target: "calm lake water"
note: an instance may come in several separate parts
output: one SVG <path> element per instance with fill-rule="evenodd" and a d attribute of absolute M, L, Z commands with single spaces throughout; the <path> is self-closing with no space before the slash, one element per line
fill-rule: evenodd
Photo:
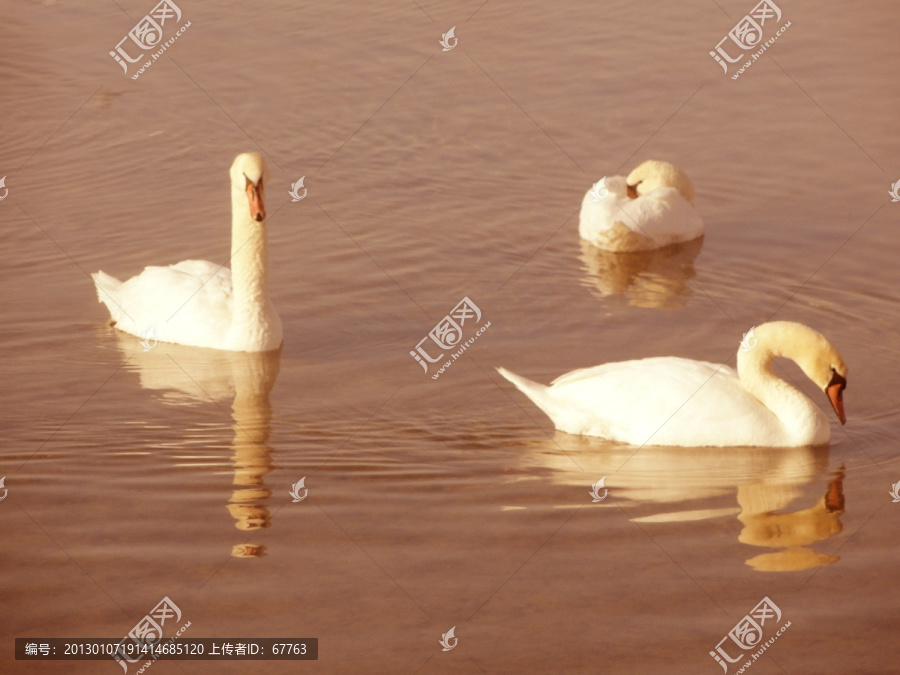
<path fill-rule="evenodd" d="M 158 661 L 150 673 L 723 672 L 709 652 L 766 596 L 790 626 L 752 666 L 752 673 L 897 672 L 899 506 L 888 493 L 900 477 L 896 381 L 900 365 L 900 207 L 887 193 L 900 176 L 897 118 L 900 15 L 894 3 L 779 3 L 788 29 L 735 81 L 708 55 L 754 2 L 486 2 L 178 3 L 184 33 L 135 80 L 108 55 L 155 3 L 124 0 L 108 3 L 7 2 L 0 30 L 0 173 L 9 192 L 0 203 L 2 335 L 0 542 L 0 672 L 114 673 L 121 667 L 99 661 L 15 662 L 14 637 L 123 637 L 165 596 L 181 609 L 186 638 L 319 638 L 319 661 Z M 824 397 L 791 362 L 777 369 L 827 410 L 833 426 L 830 448 L 634 448 L 555 432 L 547 418 L 493 370 L 501 365 L 539 381 L 606 361 L 668 354 L 732 364 L 744 331 L 771 318 L 801 321 L 824 333 L 850 364 L 846 427 L 836 424 Z M 264 152 L 273 174 L 268 190 L 271 294 L 286 327 L 281 354 L 245 355 L 159 344 L 151 351 L 111 328 L 88 274 L 99 269 L 125 279 L 147 266 L 200 258 L 227 263 L 230 247 L 229 165 L 241 151 Z M 648 157 L 673 161 L 693 178 L 705 239 L 660 255 L 612 257 L 579 244 L 576 218 L 584 191 L 603 176 L 626 172 Z M 466 296 L 490 325 L 437 380 L 409 352 Z M 303 176 L 308 195 L 293 203 L 288 190 Z M 603 477 L 607 497 L 593 503 L 590 487 Z M 445 52 L 438 41 L 452 26 L 458 43 Z M 438 642 L 453 626 L 458 643 L 446 652 Z M 307 497 L 296 503 L 289 492 L 302 477 Z"/>

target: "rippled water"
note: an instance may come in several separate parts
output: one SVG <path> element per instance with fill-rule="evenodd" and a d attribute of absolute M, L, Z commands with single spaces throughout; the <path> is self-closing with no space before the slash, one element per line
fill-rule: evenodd
<path fill-rule="evenodd" d="M 192 621 L 187 637 L 318 637 L 322 672 L 720 672 L 709 652 L 766 595 L 793 625 L 753 666 L 753 673 L 890 672 L 896 663 L 898 512 L 888 492 L 900 476 L 895 376 L 900 366 L 897 210 L 887 193 L 898 174 L 897 14 L 891 2 L 828 6 L 807 2 L 780 3 L 791 28 L 737 81 L 725 76 L 708 54 L 753 3 L 514 3 L 229 3 L 224 6 L 179 3 L 190 28 L 137 81 L 128 78 L 107 54 L 153 3 L 18 3 L 6 9 L 0 31 L 0 172 L 10 193 L 0 202 L 2 306 L 2 528 L 0 668 L 3 672 L 120 672 L 117 665 L 85 661 L 27 664 L 13 660 L 13 637 L 122 637 L 165 595 Z M 743 332 L 770 318 L 800 320 L 825 333 L 849 363 L 848 422 L 825 448 L 643 449 L 564 435 L 492 369 L 500 364 L 539 381 L 600 362 L 669 354 L 731 363 Z M 119 277 L 188 258 L 227 262 L 230 244 L 227 169 L 236 153 L 261 150 L 270 162 L 269 211 L 271 291 L 286 328 L 280 355 L 231 354 L 160 344 L 151 351 L 110 327 L 87 274 L 100 269 Z M 660 254 L 612 256 L 578 243 L 577 209 L 590 184 L 652 157 L 674 161 L 691 175 L 706 228 L 704 240 Z M 477 304 L 490 327 L 435 381 L 408 354 L 463 296 Z M 297 663 L 156 662 L 152 672 L 295 672 Z M 779 369 L 822 406 L 826 401 L 791 363 Z M 309 195 L 295 204 L 286 193 L 302 175 Z M 459 43 L 444 53 L 437 41 L 454 25 Z M 454 625 L 459 643 L 444 653 L 437 641 Z M 592 503 L 591 486 L 605 476 L 606 498 Z M 296 504 L 288 493 L 303 476 L 307 497 Z"/>

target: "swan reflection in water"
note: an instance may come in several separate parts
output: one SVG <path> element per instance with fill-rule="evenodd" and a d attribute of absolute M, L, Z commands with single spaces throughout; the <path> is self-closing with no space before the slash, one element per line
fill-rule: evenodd
<path fill-rule="evenodd" d="M 843 481 L 844 469 L 842 465 L 828 484 L 827 492 L 808 508 L 788 513 L 773 513 L 777 509 L 786 508 L 792 499 L 784 500 L 787 495 L 778 495 L 775 499 L 758 485 L 745 485 L 738 487 L 737 499 L 741 509 L 738 519 L 744 526 L 738 541 L 749 545 L 778 549 L 773 552 L 756 555 L 745 562 L 758 571 L 795 571 L 836 563 L 840 558 L 815 551 L 808 546 L 840 533 L 843 527 L 840 518 L 844 511 Z"/>
<path fill-rule="evenodd" d="M 581 239 L 581 257 L 586 273 L 581 283 L 599 297 L 622 296 L 633 306 L 649 308 L 671 308 L 684 306 L 692 294 L 689 283 L 696 275 L 693 264 L 702 247 L 703 237 L 691 241 L 653 250 L 630 252 L 611 252 L 600 249 Z"/>
<path fill-rule="evenodd" d="M 598 439 L 556 433 L 556 445 L 539 444 L 546 451 L 541 462 L 561 471 L 564 483 L 585 485 L 585 500 L 590 500 L 589 485 L 604 476 L 609 498 L 597 505 L 608 507 L 621 506 L 634 523 L 657 524 L 708 520 L 735 516 L 743 527 L 737 541 L 750 546 L 774 550 L 749 557 L 745 563 L 757 571 L 796 571 L 833 564 L 841 558 L 816 551 L 811 546 L 841 532 L 844 509 L 843 483 L 844 466 L 827 475 L 829 446 L 784 448 L 678 448 L 647 446 L 639 449 Z M 734 494 L 737 507 L 693 509 L 699 499 L 720 499 Z M 691 503 L 692 509 L 680 509 L 679 503 Z M 655 514 L 635 516 L 636 512 L 645 513 L 649 507 Z M 585 470 L 579 471 L 574 462 Z"/>
<path fill-rule="evenodd" d="M 277 378 L 280 364 L 280 351 L 248 353 L 196 348 L 160 342 L 149 351 L 143 351 L 137 338 L 115 331 L 119 349 L 126 361 L 125 369 L 138 373 L 142 388 L 162 391 L 162 401 L 172 404 L 222 403 L 230 400 L 233 436 L 231 444 L 234 473 L 233 483 L 234 489 L 227 506 L 237 529 L 248 533 L 271 526 L 270 512 L 264 502 L 272 495 L 263 478 L 273 469 L 269 441 L 272 412 L 269 396 Z M 261 557 L 266 554 L 265 545 L 241 543 L 233 546 L 232 555 L 236 557 Z"/>

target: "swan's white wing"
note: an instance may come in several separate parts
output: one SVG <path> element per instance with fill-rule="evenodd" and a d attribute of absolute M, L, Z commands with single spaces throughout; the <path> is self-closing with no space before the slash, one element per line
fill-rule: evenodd
<path fill-rule="evenodd" d="M 723 365 L 672 357 L 661 357 L 608 364 L 570 372 L 553 382 L 547 393 L 556 401 L 556 409 L 566 411 L 555 423 L 563 431 L 601 436 L 637 445 L 645 444 L 690 446 L 769 445 L 768 434 L 781 429 L 774 415 L 743 388 L 734 370 Z"/>
<path fill-rule="evenodd" d="M 597 202 L 589 190 L 585 195 L 580 213 L 579 233 L 582 238 L 604 250 L 619 251 L 646 250 L 695 239 L 703 234 L 703 223 L 691 204 L 674 188 L 660 188 L 635 199 L 627 197 L 627 185 L 624 177 L 614 176 L 606 179 L 606 186 L 610 193 L 603 199 Z"/>
<path fill-rule="evenodd" d="M 230 269 L 211 262 L 190 260 L 166 267 L 149 266 L 140 274 L 116 285 L 116 280 L 101 272 L 94 276 L 100 300 L 107 305 L 118 329 L 142 337 L 150 327 L 154 327 L 154 335 L 157 340 L 197 346 L 212 346 L 220 343 L 230 327 L 232 312 L 232 283 Z"/>
<path fill-rule="evenodd" d="M 585 193 L 582 203 L 579 225 L 579 233 L 582 238 L 590 241 L 612 226 L 614 217 L 618 210 L 616 204 L 629 200 L 625 178 L 621 176 L 611 176 L 604 179 L 605 193 L 602 188 L 595 190 L 594 185 Z M 603 198 L 598 200 L 595 194 Z"/>
<path fill-rule="evenodd" d="M 625 222 L 631 227 L 636 228 L 662 245 L 695 239 L 703 234 L 703 223 L 693 206 L 674 188 L 664 187 L 655 190 L 630 201 L 625 210 L 632 216 Z"/>

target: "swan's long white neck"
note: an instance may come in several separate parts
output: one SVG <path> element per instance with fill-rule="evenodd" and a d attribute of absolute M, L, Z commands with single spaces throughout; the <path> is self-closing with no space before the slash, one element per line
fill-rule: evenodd
<path fill-rule="evenodd" d="M 795 445 L 816 445 L 828 442 L 830 434 L 827 418 L 821 410 L 805 395 L 772 372 L 773 358 L 784 357 L 793 359 L 794 355 L 780 352 L 776 345 L 765 344 L 761 337 L 758 343 L 753 349 L 748 351 L 742 348 L 738 350 L 737 363 L 738 371 L 742 385 L 777 417 L 783 426 L 785 433 L 793 440 Z"/>
<path fill-rule="evenodd" d="M 266 222 L 256 222 L 251 218 L 246 194 L 240 190 L 232 188 L 232 233 L 231 264 L 233 291 L 233 317 L 230 331 L 234 335 L 247 335 L 263 337 L 268 331 L 269 316 L 267 248 Z"/>

